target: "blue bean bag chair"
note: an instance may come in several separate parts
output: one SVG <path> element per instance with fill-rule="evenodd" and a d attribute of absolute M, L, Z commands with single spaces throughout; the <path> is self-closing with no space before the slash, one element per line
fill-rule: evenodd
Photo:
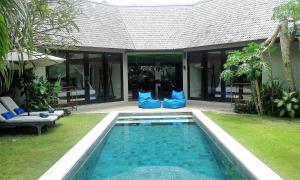
<path fill-rule="evenodd" d="M 183 91 L 179 92 L 177 92 L 173 90 L 172 92 L 171 99 L 164 98 L 163 103 L 163 107 L 166 108 L 173 109 L 182 108 L 186 106 L 186 102 L 184 93 Z"/>
<path fill-rule="evenodd" d="M 152 99 L 151 92 L 143 93 L 139 92 L 138 102 L 138 106 L 141 108 L 145 109 L 149 109 L 160 108 L 161 106 L 161 102 L 158 100 Z"/>

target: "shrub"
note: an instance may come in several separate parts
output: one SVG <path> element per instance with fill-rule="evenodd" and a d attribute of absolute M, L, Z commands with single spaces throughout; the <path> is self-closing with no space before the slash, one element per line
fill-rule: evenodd
<path fill-rule="evenodd" d="M 278 80 L 271 80 L 273 81 L 268 81 L 262 85 L 262 90 L 261 94 L 263 109 L 264 109 L 264 113 L 268 115 L 276 115 L 280 112 L 277 111 L 276 104 L 273 100 L 278 99 L 282 97 L 283 88 L 283 84 Z"/>
<path fill-rule="evenodd" d="M 235 104 L 234 109 L 235 112 L 238 113 L 254 114 L 257 114 L 256 107 L 255 108 L 255 103 L 252 101 L 246 101 L 245 103 L 241 103 Z"/>
<path fill-rule="evenodd" d="M 48 110 L 58 99 L 58 94 L 61 88 L 60 86 L 60 82 L 59 80 L 53 84 L 50 83 L 46 78 L 42 76 L 33 81 L 30 85 L 28 89 L 29 93 L 29 109 L 32 110 Z"/>
<path fill-rule="evenodd" d="M 280 99 L 275 99 L 274 101 L 276 104 L 276 108 L 277 106 L 279 113 L 277 114 L 281 117 L 284 116 L 288 116 L 292 118 L 294 118 L 297 111 L 299 107 L 298 103 L 299 103 L 298 97 L 298 93 L 294 92 L 289 92 L 283 91 L 282 96 Z"/>

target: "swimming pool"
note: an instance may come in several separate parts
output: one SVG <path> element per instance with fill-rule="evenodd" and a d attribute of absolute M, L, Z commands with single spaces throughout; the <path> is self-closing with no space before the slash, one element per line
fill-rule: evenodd
<path fill-rule="evenodd" d="M 232 149 L 228 148 L 227 144 L 218 139 L 218 135 L 224 136 L 225 131 L 215 131 L 216 134 L 210 132 L 210 126 L 217 126 L 200 112 L 189 112 L 187 113 L 153 113 L 149 114 L 121 113 L 116 113 L 110 118 L 103 120 L 102 127 L 100 136 L 91 140 L 89 147 L 85 146 L 85 151 L 80 152 L 80 146 L 76 147 L 74 151 L 66 155 L 39 179 L 87 179 L 85 180 L 97 179 L 176 179 L 261 179 L 265 177 L 276 179 L 281 178 L 252 155 L 246 164 L 239 157 L 239 155 L 234 155 Z M 247 157 L 251 152 L 244 152 L 240 150 L 239 154 Z M 74 165 L 67 167 L 62 164 L 68 162 Z M 252 165 L 261 169 L 254 171 Z M 231 144 L 234 150 L 236 144 Z M 107 126 L 103 130 L 103 124 Z M 65 171 L 61 170 L 62 167 L 66 169 Z M 83 144 L 88 142 L 81 141 Z"/>

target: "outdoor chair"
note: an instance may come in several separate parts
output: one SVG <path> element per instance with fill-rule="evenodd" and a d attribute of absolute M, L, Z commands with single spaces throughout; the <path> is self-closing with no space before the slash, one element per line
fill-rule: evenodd
<path fill-rule="evenodd" d="M 28 115 L 28 112 L 26 112 L 16 104 L 12 98 L 8 96 L 3 96 L 5 97 L 0 97 L 0 101 L 4 106 L 7 109 L 15 115 L 26 116 Z M 61 117 L 64 115 L 64 111 L 62 110 L 56 110 L 53 112 L 46 111 L 30 112 L 30 116 L 38 116 L 42 113 L 47 113 L 47 114 L 56 116 Z"/>
<path fill-rule="evenodd" d="M 163 103 L 163 107 L 166 108 L 173 109 L 182 108 L 186 106 L 186 102 L 184 93 L 183 91 L 179 92 L 177 92 L 173 90 L 171 95 L 171 99 L 164 98 Z"/>
<path fill-rule="evenodd" d="M 140 92 L 139 93 L 138 102 L 138 106 L 141 108 L 145 109 L 149 109 L 160 108 L 161 106 L 161 102 L 159 100 L 153 99 L 152 100 L 151 92 L 144 93 Z"/>
<path fill-rule="evenodd" d="M 37 130 L 37 134 L 40 135 L 42 131 L 42 128 L 48 128 L 48 126 L 54 125 L 56 120 L 59 118 L 56 116 L 49 116 L 44 118 L 37 116 L 15 116 L 12 112 L 8 111 L 0 102 L 0 128 L 17 127 L 27 127 L 25 126 L 35 127 Z"/>

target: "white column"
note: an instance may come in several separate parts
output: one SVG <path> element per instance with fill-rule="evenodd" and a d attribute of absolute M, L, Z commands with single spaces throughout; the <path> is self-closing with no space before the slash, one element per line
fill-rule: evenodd
<path fill-rule="evenodd" d="M 183 64 L 182 62 L 183 66 L 183 72 L 182 70 L 183 74 L 183 90 L 185 94 L 186 98 L 187 100 L 188 98 L 188 76 L 187 72 L 188 74 L 187 69 L 188 69 L 187 66 L 187 53 L 185 52 L 183 52 Z"/>
<path fill-rule="evenodd" d="M 126 53 L 124 51 L 123 56 L 123 89 L 124 101 L 127 102 L 128 102 L 128 61 Z"/>

